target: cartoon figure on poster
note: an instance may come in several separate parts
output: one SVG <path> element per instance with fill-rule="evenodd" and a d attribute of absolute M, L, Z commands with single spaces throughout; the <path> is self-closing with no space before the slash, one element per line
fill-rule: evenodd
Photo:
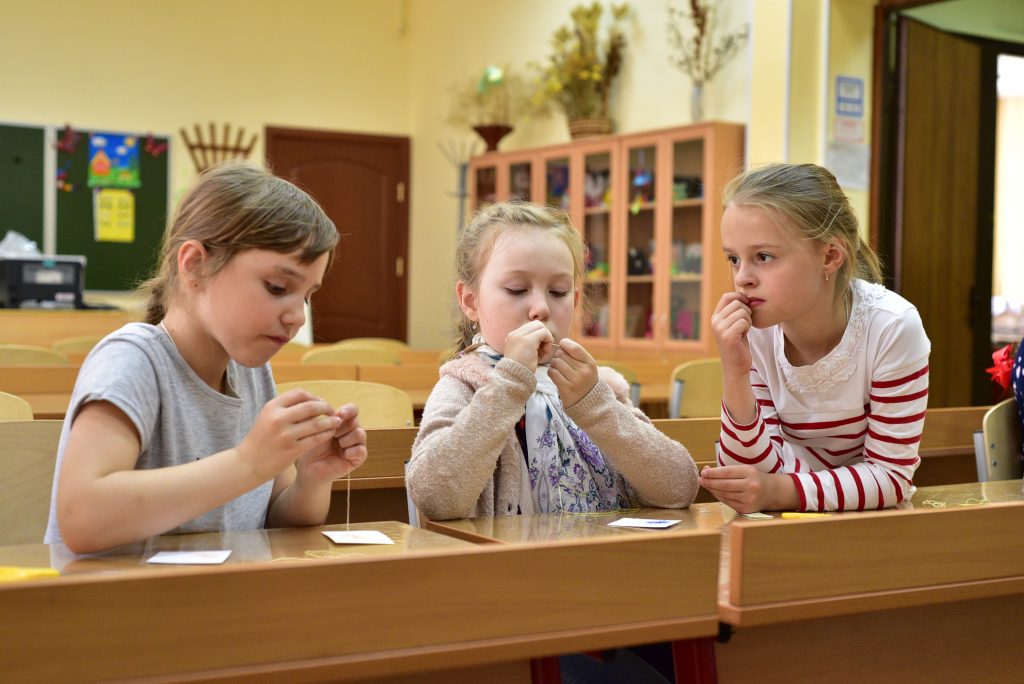
<path fill-rule="evenodd" d="M 139 142 L 136 136 L 99 133 L 90 134 L 89 148 L 88 187 L 138 188 L 141 184 L 139 165 Z"/>

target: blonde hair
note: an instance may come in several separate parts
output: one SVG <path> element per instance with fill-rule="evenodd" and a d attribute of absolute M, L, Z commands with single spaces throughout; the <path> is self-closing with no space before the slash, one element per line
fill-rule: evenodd
<path fill-rule="evenodd" d="M 263 249 L 286 254 L 301 249 L 300 262 L 310 263 L 325 253 L 333 254 L 338 241 L 338 234 L 334 224 L 315 200 L 296 186 L 265 169 L 237 161 L 232 161 L 214 167 L 204 172 L 181 200 L 164 236 L 155 274 L 138 288 L 148 299 L 144 321 L 155 325 L 163 319 L 169 303 L 177 291 L 179 278 L 177 256 L 179 249 L 186 241 L 195 240 L 203 244 L 208 256 L 203 276 L 212 277 L 240 252 L 252 249 Z"/>
<path fill-rule="evenodd" d="M 494 204 L 478 211 L 472 216 L 470 221 L 459 233 L 456 246 L 455 277 L 471 290 L 476 290 L 481 275 L 490 257 L 491 251 L 499 235 L 506 230 L 531 229 L 550 231 L 566 245 L 572 255 L 574 289 L 580 292 L 582 305 L 582 287 L 584 275 L 584 249 L 580 234 L 573 226 L 564 212 L 529 202 L 511 201 Z M 475 324 L 457 306 L 454 356 L 469 346 L 476 331 Z"/>
<path fill-rule="evenodd" d="M 835 274 L 837 293 L 845 293 L 851 278 L 859 278 L 876 283 L 882 282 L 881 266 L 877 254 L 861 237 L 856 216 L 835 177 L 825 168 L 812 164 L 786 164 L 776 163 L 749 170 L 729 182 L 723 192 L 724 205 L 751 206 L 768 210 L 783 218 L 789 219 L 788 223 L 808 239 L 824 243 L 835 241 L 842 245 L 846 258 Z"/>

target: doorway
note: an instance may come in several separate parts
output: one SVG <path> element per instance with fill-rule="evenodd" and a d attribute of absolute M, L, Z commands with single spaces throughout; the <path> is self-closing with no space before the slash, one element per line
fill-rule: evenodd
<path fill-rule="evenodd" d="M 317 199 L 336 226 L 341 237 L 334 262 L 321 289 L 312 296 L 312 338 L 315 343 L 333 342 L 354 337 L 385 337 L 405 341 L 407 334 L 408 216 L 410 141 L 405 137 L 370 135 L 302 129 L 267 127 L 265 133 L 267 161 L 274 173 L 293 182 Z"/>
<path fill-rule="evenodd" d="M 1017 344 L 1024 335 L 1024 269 L 1020 269 L 1020 257 L 1024 252 L 1024 198 L 1020 191 L 1024 184 L 1024 159 L 1020 153 L 1024 148 L 1024 56 L 1000 54 L 997 63 L 996 162 L 993 290 L 992 309 L 992 340 L 994 345 Z"/>
<path fill-rule="evenodd" d="M 984 369 L 992 364 L 993 337 L 992 310 L 996 180 L 996 66 L 999 53 L 1020 51 L 1023 46 L 976 35 L 967 35 L 910 18 L 921 6 L 948 5 L 917 0 L 882 0 L 876 10 L 874 129 L 872 139 L 872 236 L 889 267 L 887 284 L 917 306 L 932 343 L 929 405 L 933 407 L 993 404 L 993 384 Z"/>

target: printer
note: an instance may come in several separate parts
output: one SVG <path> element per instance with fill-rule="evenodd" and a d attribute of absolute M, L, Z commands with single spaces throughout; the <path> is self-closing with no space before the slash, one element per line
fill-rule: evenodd
<path fill-rule="evenodd" d="M 83 308 L 84 270 L 87 259 L 83 256 L 38 256 L 0 256 L 0 307 L 13 308 Z"/>

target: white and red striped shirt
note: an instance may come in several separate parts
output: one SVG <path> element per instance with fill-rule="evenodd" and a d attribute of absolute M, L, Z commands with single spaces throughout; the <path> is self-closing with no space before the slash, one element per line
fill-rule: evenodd
<path fill-rule="evenodd" d="M 720 465 L 751 464 L 765 472 L 790 474 L 797 488 L 801 510 L 818 511 L 879 509 L 896 505 L 908 495 L 919 460 L 918 451 L 927 406 L 929 342 L 917 310 L 903 298 L 881 286 L 854 279 L 852 313 L 842 340 L 829 354 L 811 366 L 793 367 L 785 357 L 783 332 L 779 326 L 751 330 L 748 335 L 753 362 L 750 378 L 759 411 L 752 424 L 742 426 L 733 421 L 723 405 L 719 460 Z"/>

